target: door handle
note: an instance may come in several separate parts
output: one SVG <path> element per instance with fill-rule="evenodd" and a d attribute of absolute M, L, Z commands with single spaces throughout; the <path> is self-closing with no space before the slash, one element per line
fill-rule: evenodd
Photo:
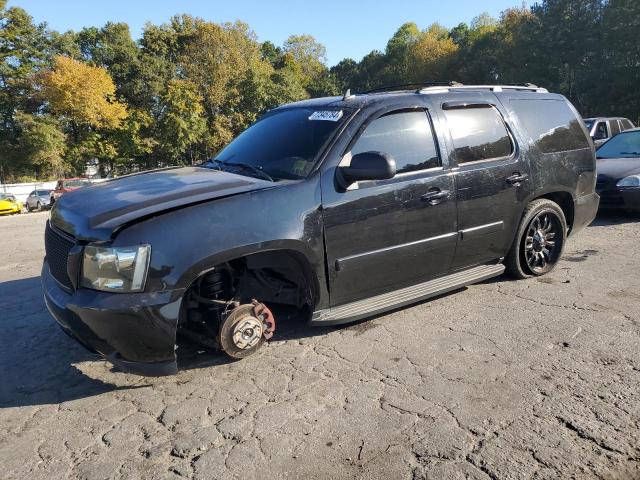
<path fill-rule="evenodd" d="M 522 174 L 518 172 L 515 172 L 514 174 L 506 178 L 506 182 L 512 185 L 517 186 L 518 186 L 523 182 L 527 180 L 528 176 L 527 174 Z"/>
<path fill-rule="evenodd" d="M 435 189 L 437 190 L 432 190 L 421 196 L 421 200 L 427 202 L 431 205 L 436 205 L 440 203 L 449 199 L 450 195 L 450 190 L 445 190 Z"/>

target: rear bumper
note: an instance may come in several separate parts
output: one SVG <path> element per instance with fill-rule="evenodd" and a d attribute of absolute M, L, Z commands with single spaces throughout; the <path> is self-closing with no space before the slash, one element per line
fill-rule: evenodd
<path fill-rule="evenodd" d="M 183 290 L 150 293 L 120 294 L 81 289 L 72 292 L 60 286 L 50 273 L 46 259 L 42 271 L 42 280 L 45 302 L 50 313 L 63 330 L 87 348 L 99 353 L 121 370 L 142 375 L 165 375 L 177 373 L 177 367 L 175 351 L 176 331 Z"/>
<path fill-rule="evenodd" d="M 595 219 L 600 201 L 600 196 L 596 193 L 592 193 L 592 194 L 581 196 L 574 200 L 574 219 L 571 231 L 571 234 L 577 233 L 592 222 Z"/>
<path fill-rule="evenodd" d="M 620 210 L 640 212 L 640 188 L 616 188 L 599 192 L 600 196 L 601 196 L 600 209 L 607 210 Z"/>

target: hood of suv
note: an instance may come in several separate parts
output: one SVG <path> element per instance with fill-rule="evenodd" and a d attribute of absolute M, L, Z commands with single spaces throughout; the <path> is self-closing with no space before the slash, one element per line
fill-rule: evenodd
<path fill-rule="evenodd" d="M 599 176 L 601 175 L 608 178 L 618 180 L 627 176 L 640 173 L 640 158 L 634 157 L 630 158 L 615 158 L 597 159 L 597 171 Z"/>
<path fill-rule="evenodd" d="M 114 231 L 125 224 L 163 211 L 205 201 L 274 186 L 271 182 L 221 171 L 198 167 L 186 167 L 160 170 L 127 176 L 75 190 L 64 195 L 55 203 L 51 216 L 51 221 L 56 227 L 81 240 L 108 240 Z"/>

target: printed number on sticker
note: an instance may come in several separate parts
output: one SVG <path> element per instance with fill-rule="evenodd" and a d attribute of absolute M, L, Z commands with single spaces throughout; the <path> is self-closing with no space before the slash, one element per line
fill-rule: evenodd
<path fill-rule="evenodd" d="M 316 111 L 311 114 L 307 119 L 314 121 L 314 120 L 319 121 L 331 121 L 336 122 L 342 117 L 343 113 L 340 109 L 340 111 Z"/>

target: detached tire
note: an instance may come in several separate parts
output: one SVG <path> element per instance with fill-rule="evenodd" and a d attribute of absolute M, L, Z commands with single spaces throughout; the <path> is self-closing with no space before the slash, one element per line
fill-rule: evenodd
<path fill-rule="evenodd" d="M 525 210 L 513 244 L 504 261 L 507 273 L 517 279 L 521 279 L 543 275 L 554 269 L 562 255 L 567 236 L 567 223 L 563 212 L 559 205 L 549 199 L 539 199 L 531 202 Z"/>
<path fill-rule="evenodd" d="M 254 312 L 254 305 L 250 304 L 245 304 L 237 307 L 225 318 L 220 327 L 218 341 L 222 349 L 226 354 L 235 359 L 239 359 L 244 358 L 254 353 L 264 344 L 265 340 L 263 333 L 263 325 L 261 320 L 255 317 Z"/>

